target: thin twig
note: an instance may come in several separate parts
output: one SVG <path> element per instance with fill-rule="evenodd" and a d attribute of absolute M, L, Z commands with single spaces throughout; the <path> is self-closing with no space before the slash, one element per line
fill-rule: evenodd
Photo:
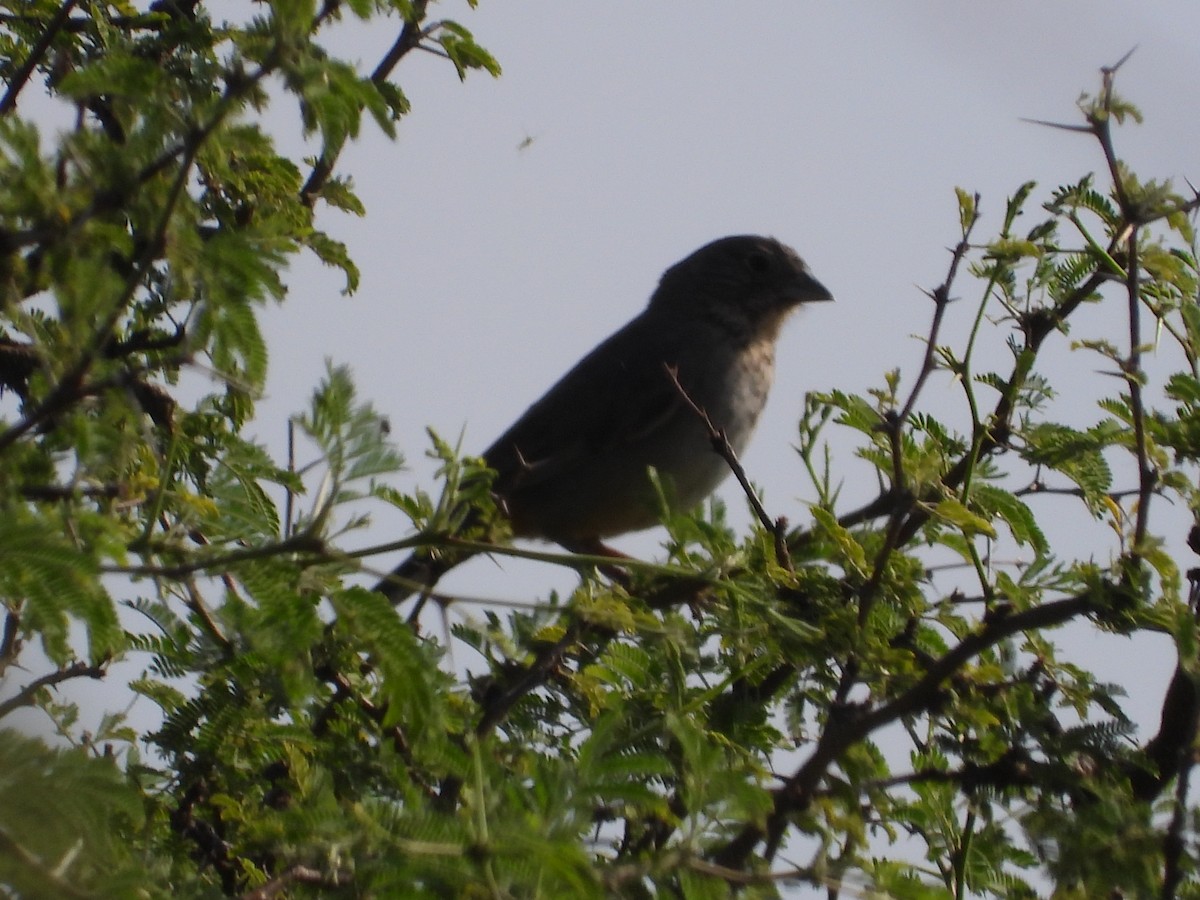
<path fill-rule="evenodd" d="M 293 536 L 294 521 L 295 492 L 290 482 L 286 488 L 285 499 L 284 534 L 285 539 Z M 295 446 L 295 421 L 289 417 L 287 425 L 287 472 L 294 477 L 296 473 Z"/>
<path fill-rule="evenodd" d="M 8 665 L 14 661 L 19 651 L 20 645 L 19 635 L 20 615 L 17 610 L 10 609 L 6 612 L 2 635 L 0 635 L 0 676 L 7 669 Z"/>
<path fill-rule="evenodd" d="M 317 869 L 297 863 L 277 877 L 253 890 L 240 896 L 240 900 L 271 900 L 286 891 L 293 885 L 308 885 L 331 889 L 343 888 L 353 883 L 352 875 L 346 872 L 337 872 L 328 876 Z"/>
<path fill-rule="evenodd" d="M 151 12 L 132 15 L 116 15 L 105 19 L 107 25 L 122 31 L 161 31 L 169 18 L 160 13 Z M 40 16 L 0 13 L 0 26 L 8 27 L 15 26 L 32 26 L 40 24 L 45 20 Z M 69 34 L 80 34 L 95 26 L 95 21 L 90 15 L 68 19 L 59 30 Z"/>
<path fill-rule="evenodd" d="M 1088 279 L 1055 307 L 1030 318 L 1025 324 L 1026 342 L 1018 356 L 1013 371 L 988 420 L 988 425 L 979 443 L 978 449 L 964 455 L 942 478 L 943 489 L 955 490 L 974 468 L 977 460 L 997 451 L 1006 445 L 1013 418 L 1016 412 L 1018 398 L 1032 370 L 1033 364 L 1045 340 L 1060 327 L 1067 318 L 1108 280 L 1107 274 L 1094 272 Z M 908 515 L 901 537 L 901 545 L 911 538 L 930 517 L 929 510 L 914 505 Z"/>
<path fill-rule="evenodd" d="M 1184 877 L 1184 869 L 1181 863 L 1186 849 L 1185 836 L 1189 814 L 1188 800 L 1190 775 L 1194 763 L 1189 759 L 1178 774 L 1171 820 L 1163 840 L 1164 872 L 1161 896 L 1162 900 L 1174 900 Z"/>
<path fill-rule="evenodd" d="M 96 895 L 79 889 L 63 876 L 62 872 L 52 869 L 14 838 L 4 828 L 0 827 L 0 851 L 36 877 L 40 889 L 45 891 L 44 896 L 55 896 L 72 900 L 94 900 Z"/>
<path fill-rule="evenodd" d="M 1137 230 L 1132 229 L 1127 241 L 1127 280 L 1130 351 L 1123 368 L 1129 391 L 1131 417 L 1133 422 L 1139 485 L 1139 494 L 1134 533 L 1133 555 L 1141 555 L 1147 533 L 1150 502 L 1157 483 L 1157 472 L 1149 463 L 1142 384 L 1142 351 L 1140 329 L 1141 304 L 1139 296 L 1139 264 Z"/>
<path fill-rule="evenodd" d="M 898 413 L 894 412 L 887 416 L 882 426 L 887 432 L 893 469 L 889 495 L 898 498 L 908 498 L 897 503 L 891 510 L 885 537 L 874 559 L 870 577 L 858 592 L 859 603 L 858 620 L 860 627 L 865 625 L 883 579 L 887 562 L 893 552 L 903 543 L 905 519 L 913 501 L 909 494 L 903 463 L 903 431 L 912 414 L 918 399 L 929 377 L 936 368 L 935 354 L 946 310 L 952 299 L 952 290 L 960 267 L 970 249 L 970 236 L 980 218 L 978 193 L 975 197 L 971 218 L 963 226 L 961 239 L 951 252 L 951 260 L 943 283 L 928 293 L 935 305 L 920 371 L 905 403 Z"/>
<path fill-rule="evenodd" d="M 125 485 L 113 483 L 96 485 L 63 485 L 59 484 L 25 485 L 18 487 L 17 492 L 25 499 L 36 502 L 56 502 L 79 499 L 115 499 L 128 492 Z"/>
<path fill-rule="evenodd" d="M 0 233 L 0 248 L 9 252 L 25 246 L 51 241 L 61 241 L 73 237 L 83 225 L 99 215 L 121 209 L 135 191 L 165 171 L 180 158 L 193 159 L 201 146 L 234 110 L 235 103 L 256 87 L 260 82 L 273 73 L 280 63 L 270 56 L 258 69 L 251 73 L 228 81 L 226 89 L 210 121 L 194 129 L 181 140 L 160 152 L 158 156 L 140 169 L 136 175 L 118 187 L 98 192 L 88 205 L 67 218 L 65 225 L 59 219 L 19 231 Z M 155 245 L 149 244 L 151 252 Z"/>
<path fill-rule="evenodd" d="M 942 488 L 954 490 L 974 468 L 974 461 L 989 455 L 1004 446 L 1017 405 L 1016 401 L 1043 343 L 1054 332 L 1109 279 L 1107 272 L 1093 272 L 1091 276 L 1053 307 L 1028 316 L 1024 322 L 1025 342 L 1007 382 L 990 415 L 978 449 L 964 455 L 942 478 Z M 927 521 L 929 512 L 913 504 L 913 499 L 889 489 L 858 509 L 839 516 L 838 522 L 846 528 L 890 514 L 900 507 L 910 510 L 902 535 L 902 543 Z M 789 539 L 792 544 L 803 541 L 807 535 L 798 532 Z M 1124 240 L 1119 234 L 1119 239 L 1109 246 L 1110 253 Z M 928 499 L 936 500 L 940 492 L 939 488 Z"/>
<path fill-rule="evenodd" d="M 290 553 L 308 553 L 321 559 L 326 547 L 322 540 L 305 533 L 263 547 L 249 547 L 210 557 L 190 560 L 181 563 L 166 565 L 105 565 L 100 567 L 101 573 L 149 577 L 182 578 L 194 573 L 224 569 L 243 563 Z"/>
<path fill-rule="evenodd" d="M 962 237 L 952 251 L 951 262 L 943 283 L 928 294 L 935 304 L 934 316 L 932 321 L 921 368 L 907 400 L 899 415 L 899 425 L 906 423 L 912 413 L 918 398 L 928 378 L 936 368 L 934 357 L 936 353 L 937 341 L 946 309 L 952 300 L 951 291 L 957 276 L 960 265 L 970 249 L 970 237 L 980 217 L 979 209 L 980 195 L 975 193 L 972 216 L 963 229 Z"/>
<path fill-rule="evenodd" d="M 689 408 L 704 424 L 713 450 L 724 460 L 736 478 L 761 525 L 773 535 L 776 561 L 788 571 L 794 571 L 786 541 L 787 519 L 782 517 L 774 519 L 768 514 L 753 486 L 750 482 L 724 429 L 716 426 L 706 410 L 697 404 L 680 382 L 677 367 L 664 362 L 663 367 L 668 379 Z"/>
<path fill-rule="evenodd" d="M 1089 494 L 1081 488 L 1057 487 L 1047 486 L 1038 480 L 1026 486 L 1013 491 L 1014 496 L 1020 497 L 1045 495 L 1050 496 L 1068 496 L 1086 500 Z M 1140 489 L 1127 489 L 1108 492 L 1104 495 L 1115 502 L 1140 495 Z"/>
<path fill-rule="evenodd" d="M 80 661 L 40 677 L 27 685 L 9 700 L 0 703 L 0 719 L 19 708 L 35 704 L 37 693 L 41 690 L 75 678 L 86 677 L 99 680 L 105 676 L 105 664 L 91 665 Z"/>
<path fill-rule="evenodd" d="M 1142 346 L 1140 322 L 1141 307 L 1138 234 L 1142 221 L 1141 213 L 1129 196 L 1111 137 L 1111 114 L 1113 95 L 1113 83 L 1116 73 L 1134 51 L 1130 51 L 1115 64 L 1102 69 L 1102 91 L 1097 103 L 1102 113 L 1089 113 L 1088 122 L 1102 149 L 1116 198 L 1127 226 L 1121 230 L 1125 253 L 1124 279 L 1126 285 L 1128 310 L 1129 354 L 1122 364 L 1122 373 L 1128 387 L 1139 479 L 1139 499 L 1135 522 L 1132 553 L 1135 558 L 1141 554 L 1147 530 L 1149 506 L 1158 475 L 1149 462 L 1145 424 L 1145 411 L 1142 393 Z"/>
<path fill-rule="evenodd" d="M 234 649 L 234 643 L 224 634 L 204 600 L 203 596 L 194 578 L 188 577 L 184 582 L 184 589 L 187 595 L 185 601 L 187 607 L 199 620 L 203 629 L 222 649 L 228 656 L 232 656 Z"/>
<path fill-rule="evenodd" d="M 588 630 L 593 627 L 575 617 L 565 627 L 559 640 L 540 649 L 531 663 L 509 680 L 509 684 L 491 693 L 480 718 L 474 730 L 477 737 L 482 738 L 490 734 L 507 716 L 516 703 L 543 684 L 554 670 L 559 666 L 569 649 L 586 635 Z"/>
<path fill-rule="evenodd" d="M 207 124 L 194 130 L 184 142 L 179 168 L 152 236 L 133 268 L 116 303 L 95 329 L 94 338 L 73 365 L 69 367 L 46 398 L 31 409 L 16 423 L 0 434 L 0 452 L 25 434 L 75 401 L 86 374 L 108 345 L 112 332 L 164 246 L 170 222 L 180 198 L 183 194 L 193 164 L 201 146 L 232 111 L 236 99 L 265 76 L 273 62 L 263 64 L 254 75 L 228 85 L 216 112 Z M 63 233 L 71 233 L 87 216 L 77 217 Z M 172 155 L 159 158 L 167 161 L 174 159 Z"/>
<path fill-rule="evenodd" d="M 600 878 L 607 891 L 619 894 L 625 893 L 624 888 L 631 884 L 638 884 L 654 872 L 689 869 L 707 877 L 721 879 L 731 886 L 740 887 L 760 885 L 775 885 L 782 881 L 806 881 L 814 886 L 823 884 L 826 880 L 814 870 L 802 867 L 768 872 L 752 872 L 724 867 L 694 856 L 683 850 L 670 850 L 647 861 L 627 862 L 618 863 L 601 872 Z"/>

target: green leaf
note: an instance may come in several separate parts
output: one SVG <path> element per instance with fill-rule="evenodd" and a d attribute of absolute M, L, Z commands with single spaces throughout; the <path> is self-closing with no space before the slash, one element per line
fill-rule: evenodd
<path fill-rule="evenodd" d="M 1014 538 L 1019 544 L 1032 547 L 1039 556 L 1049 553 L 1050 546 L 1046 537 L 1038 525 L 1030 508 L 1019 498 L 1010 492 L 987 484 L 976 484 L 972 489 L 971 496 L 973 504 L 980 508 L 987 517 L 998 516 L 1005 522 Z"/>
<path fill-rule="evenodd" d="M 833 514 L 826 510 L 813 507 L 812 514 L 820 532 L 832 541 L 838 551 L 839 561 L 849 571 L 859 576 L 865 576 L 868 567 L 865 550 L 850 531 L 839 524 Z"/>
<path fill-rule="evenodd" d="M 412 629 L 380 594 L 357 587 L 334 592 L 329 596 L 339 620 L 339 627 L 345 635 L 354 639 L 366 650 L 381 676 L 381 688 L 387 703 L 384 725 L 400 723 L 413 740 L 423 743 L 439 740 L 445 726 L 443 701 L 446 678 L 438 671 L 429 648 L 419 642 Z"/>
<path fill-rule="evenodd" d="M 1111 488 L 1112 478 L 1111 470 L 1101 451 L 1117 438 L 1117 432 L 1108 426 L 1083 432 L 1059 424 L 1042 423 L 1028 427 L 1022 434 L 1026 442 L 1023 454 L 1030 463 L 1045 466 L 1063 474 L 1080 487 L 1085 499 L 1094 510 L 1098 510 L 1104 497 Z"/>
<path fill-rule="evenodd" d="M 342 291 L 343 295 L 352 294 L 358 287 L 361 273 L 350 257 L 347 247 L 341 242 L 333 240 L 323 232 L 315 231 L 306 237 L 306 243 L 323 263 L 341 269 L 347 279 Z"/>
<path fill-rule="evenodd" d="M 498 78 L 502 71 L 499 63 L 483 48 L 476 43 L 470 31 L 454 21 L 443 21 L 436 35 L 436 39 L 456 69 L 460 79 L 465 79 L 468 70 L 481 69 Z"/>
<path fill-rule="evenodd" d="M 98 558 L 67 541 L 61 524 L 37 518 L 17 509 L 11 509 L 0 522 L 0 599 L 9 610 L 20 610 L 19 620 L 25 632 L 39 636 L 47 655 L 58 665 L 65 664 L 72 655 L 68 641 L 68 623 L 73 618 L 87 627 L 89 655 L 94 661 L 104 660 L 119 650 L 124 642 L 113 602 L 101 584 Z"/>
<path fill-rule="evenodd" d="M 1022 212 L 1025 204 L 1036 185 L 1036 181 L 1025 181 L 1007 201 L 1004 221 L 1001 231 L 1004 236 L 1009 234 L 1016 219 Z"/>
<path fill-rule="evenodd" d="M 965 234 L 975 219 L 977 210 L 975 196 L 959 187 L 955 187 L 955 191 L 958 205 L 960 222 L 960 227 Z"/>
<path fill-rule="evenodd" d="M 148 875 L 137 862 L 142 855 L 128 846 L 143 821 L 143 798 L 111 759 L 91 757 L 85 749 L 53 750 L 40 741 L 8 730 L 0 730 L 0 834 L 6 847 L 0 854 L 0 883 L 26 897 L 76 896 L 85 895 L 132 899 L 136 894 L 127 880 Z M 165 896 L 155 889 L 149 896 Z"/>
<path fill-rule="evenodd" d="M 996 533 L 990 522 L 986 519 L 969 510 L 961 501 L 951 498 L 940 501 L 929 510 L 936 518 L 954 525 L 968 535 L 981 534 L 994 538 Z"/>

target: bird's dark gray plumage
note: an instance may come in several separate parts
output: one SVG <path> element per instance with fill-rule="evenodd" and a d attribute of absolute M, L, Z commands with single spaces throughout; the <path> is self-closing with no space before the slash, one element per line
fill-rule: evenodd
<path fill-rule="evenodd" d="M 482 454 L 496 474 L 493 488 L 511 519 L 514 535 L 551 540 L 573 549 L 603 550 L 600 539 L 649 527 L 657 522 L 648 468 L 656 468 L 681 507 L 688 508 L 703 500 L 729 472 L 727 464 L 714 452 L 704 423 L 683 397 L 666 370 L 670 367 L 687 396 L 725 433 L 736 452 L 743 450 L 763 408 L 773 377 L 775 343 L 784 320 L 799 304 L 833 299 L 792 249 L 767 236 L 732 236 L 713 241 L 665 271 L 645 310 L 586 355 Z M 397 603 L 421 587 L 431 587 L 443 573 L 466 557 L 430 549 L 415 553 L 375 588 Z"/>

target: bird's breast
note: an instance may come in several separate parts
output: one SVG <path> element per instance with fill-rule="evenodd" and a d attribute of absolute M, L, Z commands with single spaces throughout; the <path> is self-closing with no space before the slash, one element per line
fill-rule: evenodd
<path fill-rule="evenodd" d="M 768 397 L 774 374 L 774 346 L 772 341 L 761 341 L 752 344 L 731 358 L 725 369 L 723 383 L 716 386 L 707 399 L 706 409 L 713 424 L 724 432 L 734 450 L 740 454 L 747 445 Z"/>
<path fill-rule="evenodd" d="M 703 377 L 685 386 L 694 403 L 706 413 L 714 428 L 723 432 L 733 450 L 739 455 L 745 450 L 767 400 L 774 374 L 774 346 L 771 340 L 752 344 L 724 360 L 712 360 Z M 727 462 L 716 451 L 701 419 L 688 410 L 677 435 L 678 443 L 663 467 L 672 478 L 680 504 L 685 508 L 703 500 L 731 471 Z"/>

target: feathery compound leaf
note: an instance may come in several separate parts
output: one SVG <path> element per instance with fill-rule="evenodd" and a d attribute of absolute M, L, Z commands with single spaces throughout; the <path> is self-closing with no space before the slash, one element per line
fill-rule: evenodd
<path fill-rule="evenodd" d="M 1048 467 L 1065 475 L 1080 487 L 1088 504 L 1096 510 L 1110 488 L 1112 481 L 1111 470 L 1101 451 L 1111 444 L 1115 436 L 1109 433 L 1109 429 L 1082 432 L 1063 425 L 1051 423 L 1040 423 L 1027 428 L 1023 433 L 1026 443 L 1023 454 L 1029 462 Z"/>
<path fill-rule="evenodd" d="M 92 757 L 85 749 L 53 750 L 40 741 L 9 730 L 0 730 L 0 834 L 6 847 L 0 854 L 0 883 L 26 897 L 79 896 L 79 889 L 100 891 L 86 896 L 133 896 L 123 893 L 109 893 L 123 869 L 138 870 L 130 864 L 138 855 L 128 853 L 123 843 L 143 818 L 141 793 L 125 779 L 112 760 Z"/>
<path fill-rule="evenodd" d="M 347 279 L 342 293 L 346 295 L 352 294 L 357 290 L 361 273 L 350 257 L 348 248 L 343 242 L 332 239 L 324 232 L 313 231 L 304 239 L 307 245 L 323 263 L 341 269 Z"/>
<path fill-rule="evenodd" d="M 326 377 L 314 392 L 309 413 L 298 422 L 318 445 L 329 468 L 329 477 L 334 486 L 333 503 L 342 503 L 360 498 L 374 489 L 374 476 L 393 473 L 403 465 L 403 458 L 385 441 L 386 429 L 383 419 L 369 403 L 357 404 L 349 368 L 328 364 Z M 368 482 L 362 489 L 352 488 L 350 482 Z"/>
<path fill-rule="evenodd" d="M 834 419 L 838 423 L 872 436 L 877 435 L 881 421 L 878 411 L 861 397 L 836 390 L 826 394 L 814 393 L 817 402 L 826 404 L 842 413 Z"/>
<path fill-rule="evenodd" d="M 439 735 L 444 728 L 443 693 L 447 681 L 435 665 L 428 645 L 420 641 L 387 600 L 378 593 L 357 587 L 331 593 L 330 598 L 338 617 L 339 628 L 369 651 L 371 660 L 379 670 L 381 681 L 380 689 L 387 703 L 386 724 L 400 724 L 414 741 L 424 742 Z"/>
<path fill-rule="evenodd" d="M 1044 534 L 1038 525 L 1030 508 L 1019 498 L 1008 491 L 986 484 L 976 484 L 972 489 L 971 496 L 973 504 L 989 516 L 998 516 L 1005 522 L 1016 541 L 1022 545 L 1031 546 L 1039 556 L 1049 552 L 1049 544 Z"/>
<path fill-rule="evenodd" d="M 465 79 L 468 70 L 475 69 L 484 70 L 494 77 L 498 77 L 501 72 L 499 63 L 486 50 L 476 43 L 470 31 L 454 21 L 444 21 L 436 34 L 436 39 L 457 70 L 460 79 Z"/>
<path fill-rule="evenodd" d="M 97 560 L 68 541 L 61 526 L 32 516 L 20 509 L 13 509 L 0 523 L 0 599 L 11 609 L 22 608 L 21 623 L 28 632 L 39 636 L 48 656 L 57 664 L 64 664 L 71 656 L 68 640 L 68 620 L 74 618 L 87 626 L 90 658 L 100 661 L 122 647 L 123 638 L 113 602 L 101 585 Z"/>
<path fill-rule="evenodd" d="M 209 482 L 209 495 L 215 503 L 207 534 L 210 541 L 231 540 L 242 542 L 258 542 L 277 538 L 280 533 L 280 520 L 278 511 L 273 501 L 259 482 L 259 478 L 268 472 L 241 454 L 230 454 L 215 471 Z"/>
<path fill-rule="evenodd" d="M 1082 209 L 1088 210 L 1096 214 L 1107 225 L 1111 226 L 1117 219 L 1118 213 L 1112 201 L 1094 188 L 1094 176 L 1088 175 L 1075 184 L 1060 187 L 1054 192 L 1051 200 L 1044 205 L 1049 212 L 1068 213 Z"/>

